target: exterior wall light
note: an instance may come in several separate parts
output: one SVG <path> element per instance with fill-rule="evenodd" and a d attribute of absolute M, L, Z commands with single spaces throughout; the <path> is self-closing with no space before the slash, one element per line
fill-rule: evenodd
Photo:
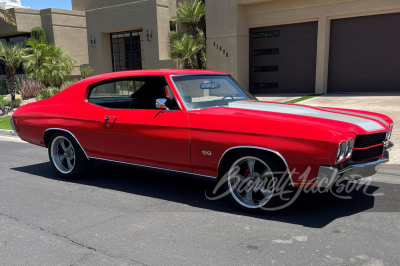
<path fill-rule="evenodd" d="M 151 41 L 152 39 L 152 35 L 151 30 L 146 30 L 146 33 L 147 41 Z"/>
<path fill-rule="evenodd" d="M 90 41 L 91 47 L 95 47 L 96 43 L 95 37 L 93 36 L 91 36 Z"/>

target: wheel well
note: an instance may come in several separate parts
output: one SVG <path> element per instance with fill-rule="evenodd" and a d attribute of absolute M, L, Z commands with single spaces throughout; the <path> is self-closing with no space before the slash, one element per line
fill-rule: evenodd
<path fill-rule="evenodd" d="M 89 158 L 77 138 L 70 132 L 66 130 L 60 129 L 54 128 L 56 129 L 49 129 L 46 131 L 45 132 L 43 136 L 43 140 L 46 148 L 48 148 L 49 142 L 53 135 L 59 132 L 62 133 L 66 134 L 72 137 L 77 143 L 88 160 L 89 160 Z"/>
<path fill-rule="evenodd" d="M 278 166 L 280 171 L 284 172 L 285 171 L 286 171 L 288 166 L 281 155 L 276 153 L 273 151 L 266 150 L 261 148 L 233 148 L 235 149 L 228 150 L 223 156 L 220 161 L 218 168 L 218 178 L 221 178 L 223 175 L 224 166 L 230 161 L 230 159 L 239 154 L 247 152 L 259 152 L 263 153 L 273 159 L 274 161 Z"/>
<path fill-rule="evenodd" d="M 47 148 L 50 140 L 53 135 L 58 132 L 66 132 L 64 131 L 55 129 L 53 130 L 49 130 L 45 131 L 44 135 L 43 136 L 43 140 L 46 148 Z"/>

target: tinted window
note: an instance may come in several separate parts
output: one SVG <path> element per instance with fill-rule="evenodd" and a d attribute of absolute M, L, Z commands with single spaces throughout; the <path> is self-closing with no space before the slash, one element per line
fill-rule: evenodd
<path fill-rule="evenodd" d="M 178 110 L 179 108 L 173 95 L 164 77 L 154 76 L 146 76 L 144 77 L 131 77 L 124 79 L 112 80 L 103 82 L 96 84 L 90 89 L 88 99 L 91 103 L 108 108 L 121 109 L 157 109 L 155 103 L 157 99 L 164 98 L 168 100 L 167 107 L 172 110 Z"/>

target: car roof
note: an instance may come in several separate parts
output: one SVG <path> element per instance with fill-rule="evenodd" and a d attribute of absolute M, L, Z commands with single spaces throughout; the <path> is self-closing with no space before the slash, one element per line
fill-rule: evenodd
<path fill-rule="evenodd" d="M 98 81 L 107 79 L 120 78 L 132 76 L 137 76 L 144 75 L 142 76 L 157 75 L 187 75 L 194 74 L 192 75 L 201 74 L 217 74 L 228 75 L 229 73 L 218 71 L 207 70 L 191 69 L 147 69 L 145 70 L 137 70 L 125 71 L 113 72 L 99 75 L 88 78 L 87 81 Z"/>

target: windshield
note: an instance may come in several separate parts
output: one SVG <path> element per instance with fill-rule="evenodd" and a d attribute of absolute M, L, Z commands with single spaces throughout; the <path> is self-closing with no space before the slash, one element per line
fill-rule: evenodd
<path fill-rule="evenodd" d="M 240 87 L 240 86 L 232 77 L 225 75 L 183 75 L 181 76 L 173 76 L 172 78 L 179 93 L 185 105 L 188 110 L 200 109 L 223 106 L 228 106 L 231 102 L 247 100 L 258 100 L 248 92 Z"/>

